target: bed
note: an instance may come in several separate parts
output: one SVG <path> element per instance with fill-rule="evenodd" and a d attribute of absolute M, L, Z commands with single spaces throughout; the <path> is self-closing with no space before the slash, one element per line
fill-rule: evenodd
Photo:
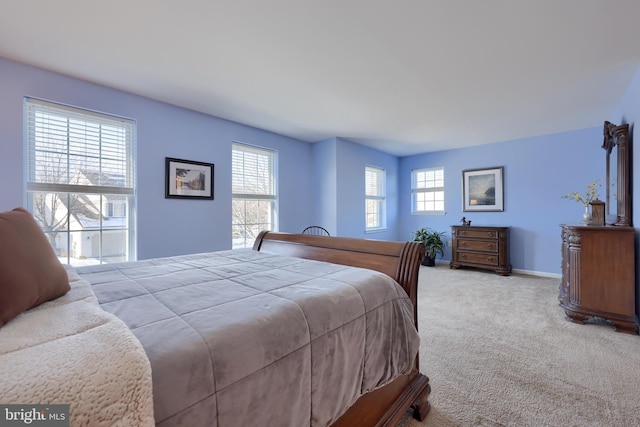
<path fill-rule="evenodd" d="M 415 418 L 422 419 L 428 411 L 429 380 L 418 369 L 416 286 L 423 245 L 344 238 L 263 232 L 256 240 L 253 250 L 216 252 L 108 265 L 63 269 L 68 289 L 58 296 L 37 303 L 0 327 L 0 403 L 70 403 L 71 425 L 230 425 L 271 425 L 356 426 L 393 425 L 412 407 Z M 7 254 L 0 243 L 0 263 L 15 265 L 15 260 L 2 260 Z"/>

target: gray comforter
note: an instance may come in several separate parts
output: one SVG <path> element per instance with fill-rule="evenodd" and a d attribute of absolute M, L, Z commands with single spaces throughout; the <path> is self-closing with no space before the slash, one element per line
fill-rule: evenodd
<path fill-rule="evenodd" d="M 122 319 L 141 342 L 150 360 L 152 369 L 155 421 L 159 426 L 325 426 L 331 424 L 362 394 L 385 384 L 397 376 L 411 371 L 420 342 L 413 321 L 413 307 L 401 287 L 386 275 L 369 270 L 289 257 L 271 255 L 249 250 L 235 250 L 116 264 L 77 268 L 78 273 L 91 283 L 102 307 Z"/>

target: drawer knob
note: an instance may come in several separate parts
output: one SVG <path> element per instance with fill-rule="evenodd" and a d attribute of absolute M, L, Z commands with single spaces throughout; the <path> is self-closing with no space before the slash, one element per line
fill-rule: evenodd
<path fill-rule="evenodd" d="M 465 241 L 462 241 L 460 244 L 460 246 L 466 246 L 467 245 Z"/>
<path fill-rule="evenodd" d="M 487 248 L 492 249 L 494 248 L 494 245 L 492 243 L 488 243 L 490 244 L 487 244 Z"/>
<path fill-rule="evenodd" d="M 493 262 L 494 260 L 494 258 L 492 257 L 488 257 L 487 260 L 489 262 Z"/>

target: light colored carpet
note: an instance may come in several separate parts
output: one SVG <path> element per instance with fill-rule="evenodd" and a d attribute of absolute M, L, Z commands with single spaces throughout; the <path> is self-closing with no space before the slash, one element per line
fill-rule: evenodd
<path fill-rule="evenodd" d="M 495 426 L 617 426 L 640 426 L 640 336 L 613 332 L 612 327 L 594 324 L 580 325 L 566 321 L 557 299 L 560 279 L 517 275 L 502 277 L 479 270 L 450 270 L 447 264 L 439 264 L 435 267 L 421 267 L 419 290 L 419 328 L 422 339 L 420 354 L 421 371 L 429 377 L 432 388 L 430 413 L 422 423 L 405 416 L 399 425 L 404 427 Z"/>

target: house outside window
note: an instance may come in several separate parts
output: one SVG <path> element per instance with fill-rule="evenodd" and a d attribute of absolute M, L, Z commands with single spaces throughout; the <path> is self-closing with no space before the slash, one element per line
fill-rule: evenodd
<path fill-rule="evenodd" d="M 126 217 L 126 207 L 127 205 L 125 197 L 121 197 L 118 201 L 117 197 L 114 196 L 104 201 L 105 206 L 103 209 L 105 210 L 108 217 Z"/>
<path fill-rule="evenodd" d="M 366 226 L 365 231 L 374 231 L 386 229 L 386 173 L 384 169 L 371 166 L 365 166 L 365 222 Z"/>
<path fill-rule="evenodd" d="M 444 167 L 436 167 L 438 168 L 418 169 L 412 171 L 412 214 L 444 214 L 444 198 L 445 194 L 444 187 Z"/>
<path fill-rule="evenodd" d="M 255 239 L 262 230 L 277 231 L 278 225 L 277 170 L 277 152 L 271 150 L 240 143 L 233 143 L 232 148 L 232 245 L 234 249 L 252 247 Z"/>
<path fill-rule="evenodd" d="M 61 262 L 73 265 L 81 265 L 136 260 L 135 229 L 135 178 L 134 159 L 135 121 L 32 98 L 24 97 L 25 182 L 27 207 L 45 234 Z"/>

